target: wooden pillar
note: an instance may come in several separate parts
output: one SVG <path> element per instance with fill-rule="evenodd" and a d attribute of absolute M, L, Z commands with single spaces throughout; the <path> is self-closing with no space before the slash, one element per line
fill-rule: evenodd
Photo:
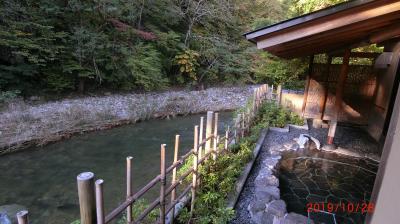
<path fill-rule="evenodd" d="M 314 59 L 314 55 L 312 55 L 311 57 L 310 55 L 309 68 L 308 74 L 306 80 L 306 84 L 304 93 L 302 109 L 302 116 L 304 117 L 305 110 L 308 96 L 309 87 L 311 80 L 313 65 Z"/>
<path fill-rule="evenodd" d="M 321 98 L 320 102 L 320 106 L 321 116 L 320 118 L 322 121 L 324 116 L 326 104 L 329 93 L 329 77 L 331 69 L 332 60 L 332 56 L 328 56 L 327 65 L 326 64 L 327 68 L 325 82 L 323 88 L 324 86 L 324 94 L 323 98 Z"/>
<path fill-rule="evenodd" d="M 331 145 L 333 142 L 336 130 L 337 123 L 339 115 L 342 109 L 343 96 L 344 86 L 348 73 L 349 65 L 349 61 L 351 50 L 347 49 L 344 54 L 343 58 L 343 62 L 341 68 L 336 87 L 335 111 L 335 113 L 334 117 L 331 121 L 330 123 L 328 135 L 327 144 Z"/>
<path fill-rule="evenodd" d="M 96 208 L 95 203 L 94 180 L 94 174 L 91 172 L 85 172 L 78 175 L 77 178 L 78 193 L 80 209 L 81 224 L 91 224 L 96 223 Z"/>
<path fill-rule="evenodd" d="M 335 120 L 331 120 L 329 124 L 328 136 L 327 140 L 327 144 L 332 145 L 333 143 L 334 138 L 336 130 L 337 125 L 337 121 Z"/>

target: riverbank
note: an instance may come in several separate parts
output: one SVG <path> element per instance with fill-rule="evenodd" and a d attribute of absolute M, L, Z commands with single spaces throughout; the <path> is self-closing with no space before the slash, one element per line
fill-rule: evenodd
<path fill-rule="evenodd" d="M 0 114 L 0 154 L 12 152 L 32 146 L 37 145 L 43 145 L 69 137 L 75 134 L 98 130 L 102 130 L 125 124 L 133 123 L 154 118 L 169 118 L 174 116 L 201 113 L 209 110 L 220 111 L 233 110 L 245 104 L 248 98 L 253 92 L 253 86 L 239 87 L 210 88 L 206 90 L 198 91 L 171 91 L 159 93 L 132 94 L 107 96 L 101 97 L 88 97 L 77 99 L 69 99 L 32 106 L 20 103 L 16 104 L 11 104 L 4 110 Z"/>

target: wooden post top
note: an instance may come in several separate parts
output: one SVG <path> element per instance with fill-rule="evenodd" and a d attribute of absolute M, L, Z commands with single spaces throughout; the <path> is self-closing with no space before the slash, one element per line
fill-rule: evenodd
<path fill-rule="evenodd" d="M 94 173 L 90 172 L 82 172 L 84 173 L 80 173 L 77 177 L 78 182 L 79 181 L 83 181 L 88 180 L 94 178 Z"/>

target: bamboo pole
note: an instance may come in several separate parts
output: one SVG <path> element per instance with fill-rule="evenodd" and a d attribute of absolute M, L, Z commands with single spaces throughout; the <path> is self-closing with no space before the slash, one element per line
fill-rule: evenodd
<path fill-rule="evenodd" d="M 216 151 L 217 157 L 220 151 L 218 148 L 220 147 L 218 147 L 220 142 L 220 137 L 218 134 L 216 138 L 216 142 L 217 148 L 216 146 Z"/>
<path fill-rule="evenodd" d="M 229 132 L 230 130 L 229 125 L 228 127 L 225 134 L 225 139 L 224 150 L 227 150 L 228 148 L 229 136 Z"/>
<path fill-rule="evenodd" d="M 95 183 L 96 199 L 96 208 L 97 220 L 97 224 L 104 224 L 105 222 L 104 206 L 103 193 L 103 185 L 104 181 L 102 179 L 98 179 Z"/>
<path fill-rule="evenodd" d="M 245 125 L 246 116 L 245 118 L 245 114 L 243 111 L 241 118 L 242 116 L 241 126 L 242 124 L 241 131 L 241 138 L 243 138 L 245 133 L 245 127 L 246 123 Z"/>
<path fill-rule="evenodd" d="M 272 85 L 271 88 L 271 100 L 275 99 L 274 98 L 274 85 Z"/>
<path fill-rule="evenodd" d="M 247 125 L 246 130 L 249 131 L 250 127 L 250 113 L 251 115 L 250 110 L 248 107 L 247 110 L 246 109 L 247 113 L 246 119 L 247 117 L 246 121 Z"/>
<path fill-rule="evenodd" d="M 215 113 L 214 118 L 214 125 L 213 144 L 214 142 L 213 149 L 213 159 L 215 160 L 217 157 L 217 144 L 218 144 L 217 140 L 218 130 L 218 126 L 219 114 L 217 113 Z"/>
<path fill-rule="evenodd" d="M 263 84 L 260 88 L 261 88 L 261 95 L 260 100 L 263 100 L 265 96 L 265 88 Z"/>
<path fill-rule="evenodd" d="M 235 143 L 238 143 L 240 138 L 240 133 L 242 132 L 238 132 L 242 130 L 239 130 L 241 125 L 241 114 L 238 114 L 236 119 L 235 126 L 235 131 L 234 129 L 235 135 Z"/>
<path fill-rule="evenodd" d="M 77 177 L 77 181 L 78 191 L 80 210 L 81 224 L 90 224 L 95 223 L 96 219 L 95 193 L 94 190 L 94 174 L 91 172 L 83 172 L 85 173 L 80 173 Z"/>
<path fill-rule="evenodd" d="M 199 145 L 202 141 L 203 143 L 203 134 L 204 130 L 203 132 L 204 121 L 204 117 L 201 117 L 200 120 L 199 138 Z M 202 144 L 199 149 L 199 159 L 203 158 L 202 157 L 203 152 L 203 148 L 204 148 Z"/>
<path fill-rule="evenodd" d="M 126 187 L 127 191 L 126 192 L 126 198 L 128 198 L 132 196 L 132 163 L 133 157 L 130 156 L 126 158 L 126 180 L 127 178 Z M 128 224 L 132 222 L 133 221 L 132 216 L 132 207 L 130 204 L 127 208 L 127 222 Z"/>
<path fill-rule="evenodd" d="M 209 139 L 206 141 L 205 148 L 205 153 L 207 154 L 211 149 L 211 141 L 212 139 L 210 138 L 212 134 L 212 127 L 213 117 L 213 113 L 212 111 L 208 111 L 207 113 L 206 128 L 206 139 Z"/>
<path fill-rule="evenodd" d="M 160 222 L 161 224 L 165 224 L 165 195 L 166 177 L 165 172 L 166 168 L 165 161 L 165 150 L 166 144 L 162 144 L 161 146 L 161 150 L 160 172 L 160 184 L 161 182 L 160 191 Z"/>
<path fill-rule="evenodd" d="M 265 95 L 265 88 L 264 90 L 263 86 L 261 86 L 259 87 L 260 91 L 259 102 L 260 103 L 263 98 L 264 97 L 265 97 L 264 93 Z"/>
<path fill-rule="evenodd" d="M 173 162 L 174 164 L 176 163 L 178 159 L 179 143 L 180 135 L 176 135 L 175 138 L 174 154 L 174 158 Z M 172 184 L 173 186 L 176 182 L 177 170 L 176 166 L 173 170 L 172 175 Z M 173 204 L 175 202 L 176 198 L 176 188 L 174 188 L 171 193 L 171 204 Z M 174 220 L 175 210 L 175 206 L 173 206 L 171 212 L 172 216 L 171 217 L 171 224 L 173 224 Z"/>
<path fill-rule="evenodd" d="M 258 88 L 255 88 L 253 94 L 253 100 L 252 98 L 253 104 L 253 110 L 255 111 L 257 107 L 257 100 Z"/>
<path fill-rule="evenodd" d="M 281 104 L 282 86 L 280 85 L 278 85 L 277 90 L 277 104 L 280 105 Z"/>
<path fill-rule="evenodd" d="M 28 216 L 29 212 L 27 210 L 24 210 L 20 211 L 16 214 L 17 218 L 18 224 L 27 224 L 29 223 Z"/>
<path fill-rule="evenodd" d="M 197 177 L 198 159 L 198 128 L 197 124 L 194 128 L 194 149 L 193 168 L 192 182 L 191 203 L 191 214 L 193 214 L 195 201 L 195 197 L 197 181 Z"/>

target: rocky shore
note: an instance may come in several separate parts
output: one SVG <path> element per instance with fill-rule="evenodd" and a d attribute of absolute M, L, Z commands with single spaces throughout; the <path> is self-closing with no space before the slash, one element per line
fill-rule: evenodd
<path fill-rule="evenodd" d="M 99 97 L 88 97 L 77 99 L 68 99 L 60 101 L 46 103 L 39 105 L 29 105 L 21 103 L 8 105 L 6 109 L 0 112 L 0 154 L 8 153 L 35 145 L 42 145 L 69 137 L 75 134 L 91 131 L 107 129 L 117 126 L 154 118 L 168 118 L 180 115 L 194 114 L 204 112 L 208 110 L 221 111 L 233 110 L 244 105 L 253 92 L 254 86 L 245 86 L 241 87 L 232 87 L 210 88 L 206 90 L 198 91 L 172 91 L 157 93 L 115 95 Z"/>

